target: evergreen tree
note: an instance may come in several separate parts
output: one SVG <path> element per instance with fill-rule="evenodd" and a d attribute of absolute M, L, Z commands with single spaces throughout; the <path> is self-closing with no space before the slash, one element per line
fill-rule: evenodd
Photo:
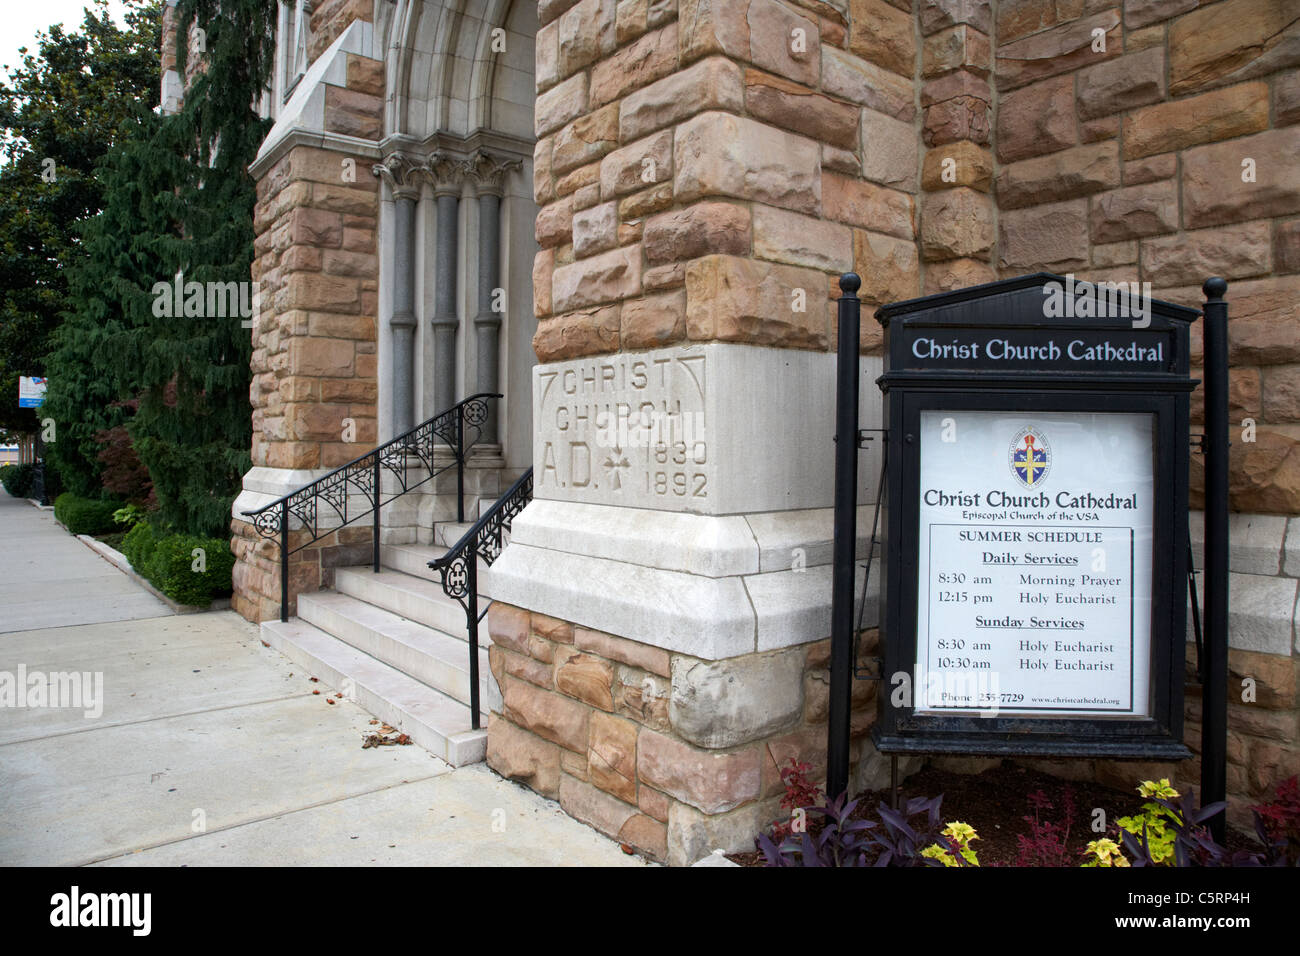
<path fill-rule="evenodd" d="M 253 257 L 255 186 L 247 171 L 270 125 L 257 114 L 275 57 L 276 0 L 182 0 L 178 7 L 178 64 L 199 56 L 204 66 L 187 91 L 181 113 L 164 121 L 157 150 L 185 156 L 188 173 L 178 191 L 181 229 L 159 236 L 160 259 L 168 268 L 159 281 L 183 272 L 187 282 L 250 282 Z M 176 529 L 202 534 L 224 534 L 229 526 L 230 505 L 250 464 L 251 412 L 249 401 L 251 330 L 240 316 L 194 318 L 159 318 L 152 308 L 129 337 L 128 361 L 139 360 L 135 372 L 140 405 L 128 426 L 140 458 L 150 470 L 163 519 Z M 191 36 L 203 38 L 202 49 L 189 50 Z"/>
<path fill-rule="evenodd" d="M 68 33 L 58 24 L 39 36 L 37 54 L 20 48 L 21 64 L 8 72 L 8 82 L 0 82 L 0 299 L 0 431 L 35 432 L 37 417 L 33 410 L 16 408 L 19 375 L 48 375 L 46 361 L 51 336 L 69 305 L 68 268 L 82 255 L 78 228 L 102 207 L 105 186 L 96 168 L 124 131 L 138 124 L 156 99 L 159 82 L 159 5 L 157 0 L 128 0 L 124 28 L 119 28 L 108 13 L 105 0 L 90 0 L 80 29 Z"/>
<path fill-rule="evenodd" d="M 68 490 L 87 497 L 99 495 L 101 439 L 103 432 L 126 423 L 131 415 L 126 406 L 138 393 L 139 348 L 134 333 L 151 322 L 152 287 L 165 267 L 164 236 L 178 232 L 181 209 L 176 191 L 187 173 L 180 153 L 158 150 L 163 125 L 157 116 L 147 113 L 130 133 L 123 137 L 99 168 L 105 194 L 105 209 L 83 227 L 83 257 L 68 271 L 72 306 L 54 337 L 49 363 L 51 381 L 42 413 L 55 419 L 59 439 L 47 449 Z"/>
<path fill-rule="evenodd" d="M 139 124 L 137 135 L 118 149 L 107 169 L 108 196 L 105 211 L 87 231 L 87 259 L 76 278 L 76 317 L 60 340 L 58 372 L 70 382 L 103 381 L 92 393 L 94 403 L 135 401 L 138 407 L 125 423 L 136 452 L 150 472 L 162 522 L 174 530 L 218 536 L 229 526 L 229 508 L 250 463 L 251 419 L 249 400 L 251 332 L 240 315 L 174 315 L 156 307 L 159 283 L 241 283 L 251 281 L 255 187 L 247 172 L 269 125 L 256 112 L 274 57 L 275 0 L 181 0 L 178 63 L 197 56 L 204 66 L 187 89 L 181 112 Z M 94 436 L 87 426 L 76 434 L 83 459 Z M 192 25 L 203 49 L 187 50 Z M 64 389 L 54 407 L 75 401 Z"/>

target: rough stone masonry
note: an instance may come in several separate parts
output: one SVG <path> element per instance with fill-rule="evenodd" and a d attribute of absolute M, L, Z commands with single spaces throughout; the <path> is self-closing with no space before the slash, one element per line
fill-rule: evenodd
<path fill-rule="evenodd" d="M 488 763 L 557 799 L 568 812 L 660 859 L 686 863 L 718 846 L 745 849 L 757 826 L 778 816 L 776 767 L 794 755 L 817 765 L 824 753 L 825 639 L 829 631 L 829 457 L 809 457 L 803 442 L 829 429 L 836 277 L 856 270 L 867 306 L 1045 268 L 1094 280 L 1150 282 L 1157 297 L 1196 307 L 1206 275 L 1228 278 L 1234 446 L 1229 791 L 1237 819 L 1277 781 L 1300 770 L 1295 615 L 1300 559 L 1300 95 L 1300 11 L 1287 0 L 1008 0 L 843 0 L 538 0 L 535 43 L 534 262 L 534 460 L 540 489 L 492 574 L 491 662 L 505 699 L 489 730 Z M 259 171 L 256 275 L 267 303 L 254 331 L 254 460 L 272 489 L 297 468 L 309 477 L 350 455 L 332 441 L 343 413 L 373 424 L 380 369 L 374 295 L 388 251 L 378 233 L 376 183 L 361 177 L 346 190 L 325 174 L 343 154 L 302 143 Z M 646 412 L 679 429 L 678 407 L 702 417 L 690 438 L 630 448 L 576 412 L 603 404 L 544 390 L 580 364 L 629 368 L 673 365 L 677 391 L 654 395 Z M 374 160 L 394 101 L 394 64 L 357 56 L 326 101 L 323 123 L 353 144 L 358 165 Z M 252 620 L 275 614 L 279 571 L 251 529 L 235 519 L 236 607 Z M 382 3 L 326 0 L 311 11 L 307 63 L 321 57 L 352 23 L 381 24 Z M 328 584 L 328 568 L 369 547 L 365 530 L 311 552 L 293 571 L 293 592 Z M 1131 786 L 1143 775 L 1197 781 L 1197 761 L 1171 768 L 1076 762 L 1051 769 Z M 857 783 L 877 780 L 866 707 L 854 719 Z M 861 343 L 865 374 L 878 365 L 879 330 L 867 311 Z M 730 405 L 745 411 L 752 430 L 741 442 L 716 419 Z M 1189 687 L 1187 741 L 1199 744 L 1199 698 Z M 399 0 L 399 8 L 441 16 L 436 0 Z M 611 396 L 614 413 L 635 387 Z M 866 397 L 864 427 L 879 409 Z"/>

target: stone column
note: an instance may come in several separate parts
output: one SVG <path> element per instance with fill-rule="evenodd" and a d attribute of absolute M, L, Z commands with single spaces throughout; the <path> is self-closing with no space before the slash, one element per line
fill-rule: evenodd
<path fill-rule="evenodd" d="M 251 353 L 252 465 L 231 508 L 231 547 L 234 554 L 232 609 L 253 621 L 279 619 L 280 563 L 276 544 L 261 535 L 245 516 L 355 457 L 377 444 L 379 269 L 377 233 L 381 188 L 365 171 L 385 157 L 379 145 L 385 96 L 385 62 L 371 58 L 371 29 L 356 22 L 372 20 L 371 3 L 316 4 L 307 60 L 329 59 L 307 73 L 298 92 L 320 106 L 283 119 L 268 136 L 248 171 L 258 186 L 252 224 L 255 234 L 252 274 L 258 292 Z M 336 530 L 293 554 L 290 569 L 290 614 L 296 594 L 332 584 L 334 569 L 365 562 L 371 554 L 370 528 L 353 526 Z M 175 69 L 187 79 L 201 63 L 197 57 Z"/>
<path fill-rule="evenodd" d="M 393 311 L 390 321 L 393 355 L 392 367 L 393 431 L 397 436 L 409 430 L 415 425 L 414 361 L 416 277 L 415 272 L 416 238 L 416 211 L 422 179 L 421 169 L 409 158 L 401 154 L 393 154 L 374 168 L 374 174 L 389 183 L 395 202 L 394 290 Z"/>
<path fill-rule="evenodd" d="M 480 150 L 468 162 L 465 167 L 474 185 L 478 202 L 479 237 L 478 310 L 474 320 L 477 360 L 475 392 L 499 392 L 499 337 L 502 318 L 496 307 L 496 293 L 500 287 L 500 209 L 505 173 L 521 164 L 516 160 L 503 160 Z M 490 444 L 497 440 L 499 407 L 495 404 L 483 427 L 482 440 Z"/>
<path fill-rule="evenodd" d="M 443 154 L 437 153 L 430 160 L 428 168 L 434 190 L 437 212 L 435 267 L 435 286 L 436 290 L 435 313 L 431 321 L 434 356 L 434 414 L 451 407 L 456 402 L 456 340 L 459 324 L 457 301 L 459 207 L 463 170 L 461 164 L 451 161 Z"/>
<path fill-rule="evenodd" d="M 656 858 L 686 864 L 717 849 L 752 849 L 755 834 L 782 815 L 780 771 L 793 757 L 825 770 L 830 618 L 836 294 L 839 275 L 858 266 L 869 298 L 878 302 L 917 294 L 915 43 L 911 15 L 885 3 L 866 2 L 851 24 L 844 3 L 817 3 L 815 12 L 778 0 L 683 0 L 678 4 L 603 4 L 585 1 L 544 6 L 538 32 L 535 179 L 539 252 L 535 260 L 534 501 L 514 521 L 511 541 L 489 571 L 491 663 L 505 697 L 490 721 L 487 760 L 494 769 L 559 800 L 564 811 Z M 854 688 L 853 753 L 859 764 L 879 765 L 867 739 L 876 684 L 859 680 Z M 875 468 L 863 461 L 860 530 L 868 535 Z M 862 428 L 879 425 L 879 393 L 864 387 Z M 881 361 L 869 353 L 860 360 L 865 382 L 874 381 Z"/>

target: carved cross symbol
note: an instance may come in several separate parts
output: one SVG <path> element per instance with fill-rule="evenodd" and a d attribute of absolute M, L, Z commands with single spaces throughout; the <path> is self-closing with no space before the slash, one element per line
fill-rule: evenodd
<path fill-rule="evenodd" d="M 623 454 L 621 448 L 616 447 L 604 463 L 604 467 L 612 473 L 613 485 L 615 490 L 621 489 L 621 469 L 630 468 L 630 463 L 627 458 Z"/>

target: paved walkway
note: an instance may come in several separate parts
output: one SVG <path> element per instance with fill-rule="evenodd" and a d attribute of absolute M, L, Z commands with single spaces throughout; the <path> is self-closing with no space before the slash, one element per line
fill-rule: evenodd
<path fill-rule="evenodd" d="M 139 586 L 56 523 L 52 510 L 37 509 L 27 501 L 13 498 L 0 488 L 0 633 L 78 624 L 90 624 L 156 617 L 172 613 L 166 604 Z"/>
<path fill-rule="evenodd" d="M 230 611 L 179 616 L 55 523 L 51 514 L 0 492 L 0 865 L 645 865 L 596 832 L 564 815 L 556 804 L 502 779 L 482 765 L 455 769 L 416 746 L 361 749 L 362 734 L 375 730 L 367 713 L 348 701 L 326 704 L 327 687 L 260 641 L 257 629 Z M 26 676 L 83 673 L 92 692 L 79 698 L 77 707 L 11 706 L 2 693 L 25 670 Z"/>

